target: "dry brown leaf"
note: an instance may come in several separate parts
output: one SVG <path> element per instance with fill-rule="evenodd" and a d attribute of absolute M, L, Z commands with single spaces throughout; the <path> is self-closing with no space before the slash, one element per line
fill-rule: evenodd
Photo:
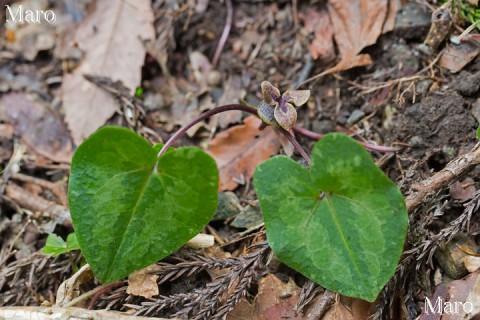
<path fill-rule="evenodd" d="M 284 283 L 273 274 L 270 274 L 259 280 L 259 289 L 258 294 L 255 300 L 256 311 L 258 312 L 259 318 L 263 320 L 282 319 L 303 319 L 300 314 L 296 316 L 295 315 L 294 307 L 299 298 L 300 289 L 291 278 L 288 283 Z"/>
<path fill-rule="evenodd" d="M 328 0 L 328 9 L 333 26 L 335 40 L 339 50 L 341 58 L 340 62 L 335 66 L 315 76 L 315 78 L 356 67 L 368 65 L 372 62 L 371 57 L 367 54 L 359 54 L 364 48 L 375 43 L 380 35 L 389 30 L 395 17 L 398 6 L 394 3 L 390 4 L 388 0 L 357 0 L 353 1 L 341 0 Z"/>
<path fill-rule="evenodd" d="M 455 181 L 450 187 L 450 194 L 453 199 L 461 201 L 465 201 L 473 198 L 476 191 L 476 190 L 473 178 L 468 177 L 461 181 Z"/>
<path fill-rule="evenodd" d="M 45 106 L 29 99 L 24 94 L 10 93 L 3 96 L 0 102 L 0 112 L 8 123 L 10 121 L 28 146 L 30 148 L 40 155 L 54 161 L 68 163 L 71 161 L 72 153 L 72 143 L 66 126 L 62 121 L 57 113 Z"/>
<path fill-rule="evenodd" d="M 250 304 L 246 298 L 242 298 L 238 304 L 236 304 L 232 311 L 227 314 L 226 320 L 261 320 L 257 314 L 255 313 L 255 309 L 254 305 Z"/>
<path fill-rule="evenodd" d="M 335 57 L 335 53 L 333 39 L 333 29 L 329 14 L 326 10 L 318 10 L 314 7 L 310 7 L 306 13 L 301 15 L 304 23 L 304 30 L 309 33 L 314 33 L 314 37 L 312 41 L 308 46 L 308 49 L 314 60 L 318 59 L 324 64 L 331 62 Z"/>
<path fill-rule="evenodd" d="M 111 77 L 115 81 L 119 80 L 132 91 L 141 83 L 141 69 L 145 56 L 145 50 L 142 39 L 150 39 L 154 37 L 153 20 L 153 14 L 150 0 L 137 1 L 129 0 L 97 0 L 95 9 L 77 29 L 74 37 L 75 43 L 85 54 L 80 66 L 71 73 L 64 76 L 62 89 L 63 93 L 63 103 L 66 119 L 76 144 L 80 143 L 109 119 L 114 113 L 117 107 L 115 101 L 111 96 L 83 78 L 83 74 L 92 74 Z"/>
<path fill-rule="evenodd" d="M 241 77 L 233 75 L 226 81 L 224 88 L 224 93 L 219 100 L 218 105 L 220 106 L 222 105 L 239 103 L 241 98 L 245 97 L 245 92 L 242 88 L 242 84 Z M 236 110 L 223 113 L 218 115 L 218 126 L 223 129 L 228 127 L 231 124 L 240 122 L 242 118 L 242 112 L 238 110 Z"/>
<path fill-rule="evenodd" d="M 140 296 L 144 297 L 148 299 L 159 294 L 159 289 L 156 281 L 159 277 L 158 275 L 149 273 L 156 271 L 160 271 L 161 267 L 155 264 L 145 268 L 137 271 L 129 275 L 128 280 L 128 287 L 126 291 L 129 294 Z"/>
<path fill-rule="evenodd" d="M 294 307 L 299 298 L 300 289 L 291 278 L 286 284 L 271 273 L 259 280 L 259 291 L 254 301 L 251 305 L 245 298 L 241 300 L 229 314 L 226 320 L 235 320 L 239 319 L 246 320 L 258 320 L 303 319 L 301 314 L 295 315 Z"/>
<path fill-rule="evenodd" d="M 387 16 L 388 6 L 388 0 L 357 0 L 353 1 L 339 0 L 328 0 L 328 7 L 333 26 L 335 39 L 340 52 L 342 61 L 350 60 L 351 61 L 358 55 L 363 48 L 376 43 L 377 39 L 382 33 L 384 23 Z"/>
<path fill-rule="evenodd" d="M 387 16 L 384 23 L 382 32 L 383 34 L 391 31 L 394 30 L 397 13 L 401 6 L 400 0 L 389 0 L 387 15 Z"/>
<path fill-rule="evenodd" d="M 244 124 L 235 126 L 218 134 L 215 138 L 210 141 L 207 151 L 213 156 L 219 169 L 220 179 L 219 190 L 222 191 L 235 189 L 240 184 L 236 181 L 251 179 L 256 166 L 278 152 L 280 147 L 280 143 L 273 128 L 269 127 L 261 131 L 259 127 L 262 121 L 254 116 L 250 116 L 244 119 Z"/>
<path fill-rule="evenodd" d="M 338 319 L 347 320 L 360 320 L 355 318 L 354 317 L 351 311 L 346 306 L 339 302 L 333 305 L 326 313 L 322 320 L 340 320 Z"/>
<path fill-rule="evenodd" d="M 88 263 L 78 271 L 72 276 L 63 282 L 59 287 L 57 291 L 56 300 L 55 306 L 59 307 L 63 307 L 67 305 L 71 301 L 75 298 L 79 296 L 81 291 L 80 286 L 84 284 L 88 281 L 94 277 L 91 269 Z"/>
<path fill-rule="evenodd" d="M 463 42 L 458 45 L 449 45 L 443 53 L 439 61 L 439 65 L 444 68 L 448 69 L 451 73 L 456 73 L 460 71 L 470 62 L 476 57 L 480 54 L 480 44 L 473 42 Z"/>
<path fill-rule="evenodd" d="M 443 314 L 436 312 L 432 312 L 431 308 L 426 304 L 420 317 L 421 320 L 427 320 L 440 319 L 445 320 L 468 319 L 476 319 L 480 313 L 480 272 L 474 272 L 462 279 L 452 281 L 445 285 L 443 283 L 437 287 L 433 296 L 427 297 L 429 300 L 434 311 L 438 311 L 438 306 Z M 452 309 L 445 309 L 448 310 L 453 310 L 454 305 L 458 306 L 456 312 L 443 312 L 445 311 L 444 307 Z M 470 302 L 466 306 L 468 311 L 472 310 L 472 312 L 467 315 L 463 307 L 466 302 Z"/>

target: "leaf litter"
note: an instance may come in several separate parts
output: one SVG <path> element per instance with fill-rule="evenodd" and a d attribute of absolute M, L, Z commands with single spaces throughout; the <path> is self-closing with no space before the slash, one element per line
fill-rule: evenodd
<path fill-rule="evenodd" d="M 141 84 L 141 68 L 144 62 L 146 52 L 142 40 L 154 38 L 152 9 L 148 0 L 134 1 L 115 0 L 111 1 L 99 0 L 96 4 L 94 11 L 84 20 L 76 30 L 72 42 L 83 52 L 84 56 L 79 65 L 72 73 L 65 73 L 62 88 L 62 97 L 65 114 L 65 119 L 72 133 L 72 137 L 77 145 L 105 123 L 117 111 L 117 107 L 112 97 L 84 79 L 84 74 L 93 74 L 101 76 L 107 76 L 120 81 L 132 91 Z"/>
<path fill-rule="evenodd" d="M 106 55 L 117 66 L 131 65 L 128 72 L 110 67 L 105 76 L 122 81 L 132 95 L 135 88 L 141 85 L 143 92 L 138 98 L 156 97 L 139 125 L 166 139 L 174 129 L 195 115 L 225 102 L 218 100 L 244 99 L 257 106 L 260 82 L 267 80 L 282 88 L 296 89 L 291 84 L 300 83 L 312 75 L 345 70 L 370 62 L 367 66 L 311 82 L 312 96 L 308 109 L 298 109 L 298 122 L 307 128 L 348 130 L 368 140 L 409 145 L 390 158 L 382 159 L 382 167 L 408 194 L 412 183 L 431 176 L 449 160 L 469 150 L 477 141 L 468 134 L 476 124 L 470 114 L 476 100 L 475 87 L 478 61 L 474 33 L 459 45 L 440 43 L 439 51 L 446 45 L 447 51 L 437 63 L 450 71 L 441 70 L 435 62 L 417 52 L 415 45 L 424 41 L 428 31 L 420 25 L 401 31 L 394 26 L 396 11 L 401 6 L 401 18 L 410 21 L 417 19 L 400 1 L 327 1 L 323 6 L 314 1 L 270 2 L 233 2 L 234 12 L 232 29 L 215 68 L 211 67 L 211 59 L 226 22 L 226 6 L 224 2 L 154 0 L 151 7 L 154 18 L 133 28 L 123 26 L 122 44 L 117 51 L 127 47 L 135 48 L 138 57 L 118 61 L 114 51 Z M 32 182 L 26 175 L 64 186 L 69 166 L 58 160 L 71 158 L 72 143 L 58 101 L 64 96 L 57 86 L 91 60 L 90 52 L 96 51 L 94 38 L 112 31 L 111 27 L 100 27 L 97 9 L 107 2 L 91 1 L 92 7 L 79 0 L 76 8 L 48 3 L 59 16 L 70 15 L 75 22 L 87 17 L 76 29 L 95 24 L 96 36 L 66 41 L 64 30 L 71 27 L 62 18 L 54 29 L 44 25 L 15 30 L 18 41 L 0 42 L 0 88 L 3 94 L 1 104 L 13 94 L 21 94 L 26 99 L 34 112 L 22 111 L 20 118 L 2 117 L 1 153 L 2 167 L 6 166 L 14 148 L 28 147 L 15 162 L 16 172 L 12 177 L 7 169 L 4 179 L 9 181 L 4 193 L 0 221 L 0 293 L 0 305 L 36 305 L 53 298 L 55 290 L 73 272 L 68 257 L 50 258 L 36 255 L 46 237 L 45 230 L 55 228 L 65 237 L 72 227 L 67 223 L 43 224 L 58 213 L 68 213 L 59 196 L 41 181 Z M 246 172 L 250 158 L 241 152 L 228 159 L 245 167 L 239 172 L 223 170 L 223 180 L 239 199 L 226 216 L 222 216 L 208 227 L 226 246 L 216 246 L 217 253 L 210 256 L 205 251 L 183 248 L 165 260 L 157 280 L 158 294 L 148 299 L 126 293 L 126 282 L 92 303 L 97 308 L 109 308 L 142 314 L 206 316 L 215 310 L 225 313 L 239 300 L 249 318 L 258 312 L 251 309 L 268 283 L 280 290 L 295 279 L 295 293 L 305 282 L 301 276 L 271 265 L 267 269 L 263 263 L 270 260 L 266 251 L 262 251 L 262 263 L 250 254 L 255 250 L 262 250 L 263 229 L 239 231 L 231 226 L 232 216 L 256 199 Z M 400 264 L 399 270 L 375 304 L 368 307 L 370 313 L 415 319 L 420 313 L 423 296 L 433 297 L 435 289 L 432 284 L 419 294 L 412 288 L 420 282 L 429 284 L 429 278 L 421 279 L 428 272 L 445 273 L 435 261 L 428 261 L 437 244 L 460 230 L 479 230 L 475 213 L 478 206 L 478 173 L 469 173 L 474 185 L 460 179 L 413 214 L 411 237 L 407 243 L 413 249 Z M 273 143 L 274 134 L 259 130 L 257 126 L 238 125 L 244 115 L 233 113 L 221 126 L 214 121 L 206 122 L 191 132 L 181 143 L 206 146 L 211 142 L 223 148 L 219 157 L 227 160 L 231 142 L 252 139 L 253 131 Z M 64 116 L 69 126 L 84 119 L 98 127 L 106 122 L 124 124 L 128 115 L 110 98 L 107 115 L 85 103 L 80 106 L 76 118 Z M 333 305 L 327 305 L 325 318 L 363 319 L 364 315 L 350 299 L 334 295 Z M 464 70 L 472 74 L 471 81 L 459 81 L 465 88 L 454 89 L 461 97 L 451 98 L 449 73 Z M 299 317 L 307 318 L 312 307 L 319 304 L 324 296 L 321 289 L 305 291 L 308 304 Z M 447 113 L 435 103 L 426 102 L 414 108 L 414 104 L 437 90 L 449 108 Z M 346 122 L 352 112 L 360 109 L 366 115 L 352 126 Z M 442 129 L 426 130 L 425 121 L 434 123 L 437 115 L 442 117 Z M 221 276 L 216 283 L 208 273 L 214 274 L 220 266 L 225 275 L 239 279 L 232 282 Z M 392 56 L 390 45 L 400 43 L 406 48 L 405 55 Z M 389 127 L 382 127 L 384 109 L 395 110 Z M 36 124 L 52 131 L 50 147 L 44 140 L 44 131 L 35 131 Z M 58 55 L 59 45 L 79 45 L 63 55 Z M 464 124 L 458 133 L 448 115 L 461 114 L 454 122 Z M 274 301 L 293 306 L 287 295 Z M 380 95 L 365 93 L 365 89 L 382 90 Z M 278 141 L 269 153 L 276 154 L 280 148 Z M 236 138 L 220 138 L 226 132 L 235 134 Z M 78 144 L 80 129 L 71 132 Z M 10 111 L 19 114 L 15 107 L 23 108 L 16 101 Z M 193 63 L 190 57 L 193 52 L 201 60 Z M 338 63 L 329 71 L 328 66 L 336 57 Z M 85 283 L 82 290 L 96 287 L 91 283 Z M 424 10 L 420 5 L 410 2 L 408 6 Z M 472 271 L 476 257 L 469 255 Z M 285 281 L 270 281 L 274 274 Z M 255 271 L 245 272 L 257 261 Z M 78 99 L 85 102 L 90 96 L 85 94 Z M 116 71 L 124 75 L 127 79 L 115 76 Z M 249 133 L 242 137 L 241 126 Z M 37 114 L 38 105 L 46 108 Z M 390 312 L 403 309 L 401 315 Z M 84 40 L 92 45 L 81 47 Z M 261 152 L 266 147 L 258 142 Z M 33 252 L 27 259 L 21 256 Z M 425 116 L 418 117 L 419 109 Z"/>
<path fill-rule="evenodd" d="M 213 157 L 216 160 L 220 176 L 219 191 L 234 190 L 239 184 L 243 184 L 251 179 L 256 166 L 273 155 L 277 153 L 280 147 L 280 143 L 272 127 L 260 131 L 261 120 L 253 116 L 249 116 L 244 120 L 244 124 L 235 126 L 216 135 L 216 137 L 210 141 L 207 150 Z"/>

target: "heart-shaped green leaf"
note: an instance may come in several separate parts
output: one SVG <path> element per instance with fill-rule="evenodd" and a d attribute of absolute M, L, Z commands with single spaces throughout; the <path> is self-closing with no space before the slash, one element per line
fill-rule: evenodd
<path fill-rule="evenodd" d="M 188 147 L 172 150 L 160 157 L 157 165 L 157 150 L 144 139 L 128 129 L 117 127 L 104 127 L 92 135 L 79 146 L 73 157 L 69 185 L 69 204 L 76 235 L 84 256 L 98 279 L 104 284 L 121 278 L 136 270 L 143 268 L 172 253 L 197 234 L 211 220 L 217 208 L 218 171 L 214 160 L 200 149 Z"/>
<path fill-rule="evenodd" d="M 368 153 L 359 144 L 349 137 L 341 134 L 328 134 L 315 145 L 312 155 L 312 165 L 310 170 L 284 156 L 275 157 L 261 164 L 255 171 L 254 182 L 264 217 L 268 240 L 273 250 L 281 261 L 328 289 L 345 295 L 374 301 L 383 287 L 393 275 L 398 261 L 401 255 L 407 228 L 407 211 L 402 195 L 394 183 L 388 179 L 382 171 L 378 169 Z"/>

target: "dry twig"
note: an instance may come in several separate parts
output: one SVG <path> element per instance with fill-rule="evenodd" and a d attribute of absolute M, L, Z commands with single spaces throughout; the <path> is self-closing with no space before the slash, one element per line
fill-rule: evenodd
<path fill-rule="evenodd" d="M 95 310 L 88 310 L 81 308 L 64 308 L 56 307 L 52 308 L 48 307 L 7 307 L 5 308 L 0 308 L 0 319 L 5 320 L 29 320 L 33 319 L 40 320 L 52 320 L 56 319 L 69 320 L 148 320 L 168 320 L 164 318 L 140 317 L 125 315 L 115 311 Z"/>
<path fill-rule="evenodd" d="M 454 159 L 450 162 L 440 171 L 431 177 L 413 185 L 412 185 L 410 193 L 405 199 L 407 208 L 410 213 L 417 208 L 429 198 L 440 190 L 448 186 L 462 175 L 473 169 L 473 167 L 480 163 L 480 144 L 477 144 L 471 151 Z"/>

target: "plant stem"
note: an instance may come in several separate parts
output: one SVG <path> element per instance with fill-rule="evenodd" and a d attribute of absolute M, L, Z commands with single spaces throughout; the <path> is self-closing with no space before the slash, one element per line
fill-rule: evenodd
<path fill-rule="evenodd" d="M 240 104 L 233 104 L 229 105 L 225 105 L 207 111 L 203 113 L 191 120 L 186 124 L 179 129 L 165 144 L 159 152 L 157 157 L 161 157 L 173 144 L 177 140 L 182 136 L 193 126 L 201 121 L 206 119 L 216 114 L 228 111 L 234 110 L 238 110 L 242 111 L 258 116 L 256 109 Z"/>
<path fill-rule="evenodd" d="M 314 140 L 318 140 L 322 138 L 324 135 L 320 133 L 317 133 L 301 127 L 295 126 L 294 125 L 293 130 L 293 131 L 303 136 Z M 361 145 L 362 145 L 367 149 L 372 151 L 376 151 L 384 153 L 393 152 L 397 151 L 396 149 L 391 147 L 381 146 L 371 144 L 358 141 Z"/>
<path fill-rule="evenodd" d="M 179 129 L 165 144 L 159 152 L 157 156 L 158 158 L 165 154 L 168 149 L 182 136 L 193 126 L 199 122 L 212 116 L 216 114 L 228 111 L 234 110 L 238 110 L 246 112 L 254 115 L 258 117 L 257 110 L 254 108 L 245 105 L 239 104 L 231 104 L 222 106 L 209 110 L 188 122 L 188 123 Z M 306 152 L 300 145 L 293 135 L 286 131 L 281 128 L 277 129 L 292 143 L 295 148 L 299 153 L 305 160 L 308 165 L 310 165 L 311 161 L 309 156 Z"/>
<path fill-rule="evenodd" d="M 286 137 L 289 141 L 300 154 L 304 159 L 308 165 L 309 167 L 311 164 L 311 160 L 309 156 L 296 139 L 291 133 L 287 131 L 282 128 L 276 128 L 282 135 Z"/>

